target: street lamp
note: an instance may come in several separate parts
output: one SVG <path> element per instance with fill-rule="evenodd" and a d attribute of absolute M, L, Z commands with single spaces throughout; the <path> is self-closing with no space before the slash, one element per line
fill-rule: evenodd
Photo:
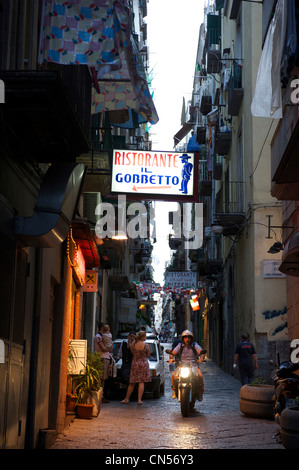
<path fill-rule="evenodd" d="M 118 230 L 118 231 L 111 232 L 111 239 L 118 240 L 127 240 L 128 238 L 126 234 L 122 231 Z"/>
<path fill-rule="evenodd" d="M 211 225 L 211 229 L 214 234 L 221 234 L 223 233 L 223 229 L 224 227 L 219 223 L 214 223 L 212 224 Z"/>
<path fill-rule="evenodd" d="M 278 253 L 283 250 L 283 244 L 280 242 L 275 242 L 270 248 L 267 253 L 274 254 Z"/>

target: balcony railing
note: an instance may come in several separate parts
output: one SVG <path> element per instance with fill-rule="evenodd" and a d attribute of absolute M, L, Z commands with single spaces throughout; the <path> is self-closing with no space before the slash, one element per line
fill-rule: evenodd
<path fill-rule="evenodd" d="M 210 95 L 203 95 L 201 99 L 200 112 L 205 116 L 212 111 L 212 96 Z"/>
<path fill-rule="evenodd" d="M 199 181 L 200 189 L 199 191 L 201 196 L 211 196 L 212 194 L 212 166 L 210 169 L 208 163 L 206 160 L 200 160 L 199 163 Z"/>
<path fill-rule="evenodd" d="M 244 93 L 244 89 L 242 87 L 242 68 L 234 61 L 233 68 L 233 74 L 229 80 L 228 89 L 228 114 L 232 116 L 237 116 L 239 113 Z"/>
<path fill-rule="evenodd" d="M 205 49 L 207 53 L 207 73 L 219 73 L 221 69 L 221 22 L 221 16 L 212 14 L 207 14 L 207 31 L 205 45 Z"/>
<path fill-rule="evenodd" d="M 223 132 L 219 131 L 216 133 L 215 144 L 215 153 L 219 155 L 226 155 L 229 153 L 231 144 L 232 136 L 232 132 L 230 131 Z"/>
<path fill-rule="evenodd" d="M 221 188 L 216 196 L 216 212 L 214 216 L 218 223 L 223 226 L 223 235 L 225 236 L 238 234 L 244 224 L 246 216 L 245 213 L 245 182 L 235 182 L 227 181 L 222 183 Z"/>
<path fill-rule="evenodd" d="M 245 182 L 222 182 L 221 188 L 217 194 L 216 199 L 216 208 L 218 213 L 244 213 L 244 198 Z"/>

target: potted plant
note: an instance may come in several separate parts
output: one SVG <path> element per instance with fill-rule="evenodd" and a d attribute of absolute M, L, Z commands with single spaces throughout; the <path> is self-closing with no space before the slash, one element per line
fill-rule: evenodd
<path fill-rule="evenodd" d="M 280 421 L 280 427 L 281 425 L 280 434 L 281 442 L 286 449 L 299 449 L 299 395 L 296 399 L 296 405 L 292 407 L 284 409 L 281 414 Z"/>
<path fill-rule="evenodd" d="M 274 386 L 267 384 L 266 380 L 258 376 L 252 383 L 247 385 L 243 385 L 240 390 L 240 399 L 239 403 L 240 411 L 247 416 L 257 418 L 274 419 Z"/>
<path fill-rule="evenodd" d="M 71 372 L 76 356 L 75 351 L 70 341 L 69 345 L 68 356 L 68 368 L 67 385 L 66 406 L 66 411 L 69 412 L 74 412 L 76 407 L 77 400 L 78 396 L 74 393 L 73 374 L 72 375 Z"/>
<path fill-rule="evenodd" d="M 102 371 L 101 362 L 98 356 L 91 353 L 88 353 L 87 361 L 84 369 L 82 369 L 81 373 L 74 377 L 75 385 L 75 390 L 78 397 L 77 400 L 77 414 L 79 418 L 88 419 L 92 416 L 94 405 L 92 402 L 92 397 L 94 393 L 99 391 L 101 386 L 101 375 Z"/>
<path fill-rule="evenodd" d="M 103 395 L 103 389 L 101 386 L 101 381 L 103 370 L 103 363 L 102 359 L 101 354 L 88 351 L 87 358 L 87 362 L 98 374 L 98 379 L 95 383 L 95 389 L 92 393 L 88 400 L 88 401 L 94 405 L 92 416 L 96 417 L 99 413 Z"/>

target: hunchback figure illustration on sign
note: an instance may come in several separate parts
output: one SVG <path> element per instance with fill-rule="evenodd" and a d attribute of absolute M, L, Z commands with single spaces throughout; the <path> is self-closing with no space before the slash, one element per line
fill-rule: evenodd
<path fill-rule="evenodd" d="M 180 156 L 183 165 L 182 172 L 181 176 L 182 176 L 180 191 L 182 191 L 182 194 L 188 194 L 187 186 L 189 181 L 192 174 L 193 164 L 187 161 L 191 158 L 191 157 L 186 154 L 184 154 Z"/>

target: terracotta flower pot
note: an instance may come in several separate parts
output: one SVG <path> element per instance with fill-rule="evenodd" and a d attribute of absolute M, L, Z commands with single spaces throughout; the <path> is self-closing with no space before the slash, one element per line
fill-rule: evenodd
<path fill-rule="evenodd" d="M 75 395 L 69 394 L 67 394 L 66 403 L 66 408 L 67 412 L 73 412 L 75 410 L 76 406 L 77 398 L 79 398 Z"/>
<path fill-rule="evenodd" d="M 89 419 L 91 418 L 94 405 L 92 404 L 77 404 L 77 408 L 76 409 L 78 418 L 83 419 Z"/>

